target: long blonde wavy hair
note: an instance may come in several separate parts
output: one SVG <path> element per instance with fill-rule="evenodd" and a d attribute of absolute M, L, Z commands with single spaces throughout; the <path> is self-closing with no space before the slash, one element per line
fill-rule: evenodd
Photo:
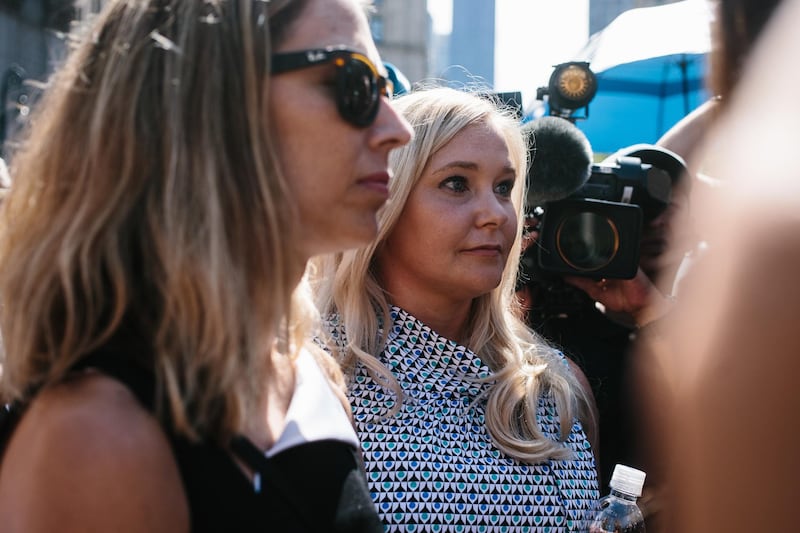
<path fill-rule="evenodd" d="M 296 290 L 305 265 L 292 244 L 300 223 L 275 151 L 268 109 L 271 52 L 302 15 L 306 0 L 111 0 L 81 36 L 66 62 L 53 77 L 12 166 L 13 187 L 2 208 L 0 243 L 0 297 L 4 355 L 2 359 L 2 400 L 25 400 L 30 390 L 60 381 L 80 359 L 118 337 L 121 331 L 143 345 L 134 357 L 156 375 L 160 412 L 181 435 L 222 440 L 242 428 L 273 379 L 276 358 L 293 355 L 308 336 L 316 311 L 307 290 Z"/>
<path fill-rule="evenodd" d="M 348 338 L 346 351 L 336 354 L 347 376 L 352 374 L 357 364 L 363 364 L 375 379 L 402 399 L 400 386 L 387 367 L 376 358 L 385 346 L 385 333 L 391 330 L 390 303 L 378 280 L 374 257 L 397 223 L 408 198 L 431 157 L 461 131 L 470 125 L 490 122 L 498 126 L 505 138 L 517 174 L 512 199 L 518 213 L 517 235 L 499 287 L 474 300 L 468 326 L 471 335 L 466 343 L 493 371 L 492 384 L 487 396 L 486 426 L 498 448 L 511 457 L 530 463 L 568 457 L 572 454 L 565 446 L 546 437 L 537 423 L 536 412 L 540 396 L 553 394 L 559 411 L 562 440 L 568 437 L 575 418 L 588 416 L 588 398 L 559 353 L 532 331 L 519 318 L 519 303 L 515 292 L 522 231 L 528 149 L 520 123 L 511 110 L 472 92 L 441 87 L 419 90 L 396 99 L 393 104 L 412 125 L 415 134 L 411 143 L 392 152 L 389 159 L 395 175 L 390 182 L 390 200 L 379 214 L 379 232 L 377 240 L 369 247 L 315 259 L 314 296 L 323 315 L 334 315 Z"/>

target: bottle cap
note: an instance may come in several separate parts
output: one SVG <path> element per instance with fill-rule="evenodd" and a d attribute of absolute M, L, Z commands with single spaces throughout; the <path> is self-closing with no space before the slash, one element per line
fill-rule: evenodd
<path fill-rule="evenodd" d="M 642 490 L 646 475 L 646 473 L 640 470 L 617 463 L 613 472 L 611 480 L 609 484 L 611 488 L 627 494 L 633 495 L 637 497 L 641 496 Z"/>

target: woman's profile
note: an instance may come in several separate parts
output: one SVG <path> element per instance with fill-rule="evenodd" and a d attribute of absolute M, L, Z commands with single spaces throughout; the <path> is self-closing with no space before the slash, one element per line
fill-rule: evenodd
<path fill-rule="evenodd" d="M 376 213 L 388 198 L 388 152 L 410 140 L 410 128 L 388 104 L 391 88 L 370 34 L 362 3 L 356 0 L 111 0 L 78 38 L 78 44 L 54 78 L 11 165 L 15 183 L 3 204 L 0 237 L 0 315 L 4 345 L 0 401 L 9 404 L 0 436 L 0 520 L 4 531 L 381 531 L 381 525 L 369 499 L 337 367 L 309 341 L 318 320 L 302 279 L 311 256 L 365 244 L 377 234 Z"/>

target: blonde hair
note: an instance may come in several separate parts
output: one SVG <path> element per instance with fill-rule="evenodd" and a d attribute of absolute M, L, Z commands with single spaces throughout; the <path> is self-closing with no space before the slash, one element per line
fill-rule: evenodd
<path fill-rule="evenodd" d="M 378 280 L 374 262 L 375 254 L 394 229 L 410 193 L 431 157 L 461 131 L 470 125 L 490 122 L 496 125 L 505 138 L 517 176 L 511 199 L 519 212 L 517 234 L 500 286 L 474 301 L 469 325 L 470 336 L 466 344 L 493 370 L 492 385 L 487 396 L 486 425 L 497 447 L 506 454 L 519 460 L 534 463 L 548 459 L 569 457 L 571 453 L 565 446 L 546 437 L 537 423 L 536 412 L 540 396 L 551 393 L 555 399 L 560 417 L 562 441 L 568 437 L 575 417 L 584 415 L 588 403 L 585 394 L 560 354 L 548 345 L 518 318 L 519 306 L 515 290 L 523 224 L 522 210 L 527 169 L 527 144 L 518 119 L 511 111 L 484 97 L 464 91 L 441 87 L 420 90 L 396 99 L 393 104 L 412 125 L 415 134 L 411 143 L 390 153 L 390 162 L 395 174 L 390 183 L 390 200 L 379 215 L 379 234 L 377 240 L 367 248 L 316 259 L 315 287 L 317 304 L 323 315 L 337 315 L 338 323 L 344 328 L 348 343 L 345 353 L 337 354 L 346 374 L 352 374 L 357 364 L 363 364 L 375 379 L 401 398 L 400 386 L 389 370 L 376 357 L 384 348 L 386 332 L 391 330 L 390 303 Z"/>
<path fill-rule="evenodd" d="M 31 389 L 58 382 L 83 357 L 122 335 L 142 341 L 134 358 L 155 373 L 161 416 L 167 416 L 174 430 L 189 437 L 208 436 L 221 441 L 242 428 L 274 379 L 275 351 L 291 356 L 306 341 L 316 313 L 306 288 L 295 289 L 305 266 L 291 245 L 299 222 L 275 150 L 268 109 L 271 51 L 300 16 L 306 0 L 211 0 L 110 0 L 53 79 L 21 151 L 12 160 L 13 187 L 3 206 L 0 248 L 0 288 L 4 345 L 2 392 L 3 400 L 24 399 Z"/>

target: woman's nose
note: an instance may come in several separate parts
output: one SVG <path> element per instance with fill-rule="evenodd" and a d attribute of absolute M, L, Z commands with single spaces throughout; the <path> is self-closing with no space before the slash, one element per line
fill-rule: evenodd
<path fill-rule="evenodd" d="M 372 141 L 376 146 L 392 149 L 400 147 L 408 143 L 413 137 L 413 130 L 411 126 L 403 116 L 398 113 L 386 98 L 381 98 L 380 107 L 374 123 L 371 127 L 374 133 Z"/>
<path fill-rule="evenodd" d="M 509 210 L 510 202 L 506 199 L 500 199 L 492 190 L 491 193 L 485 193 L 478 196 L 478 216 L 477 218 L 479 226 L 490 225 L 495 225 L 499 226 L 505 224 L 510 218 Z"/>

